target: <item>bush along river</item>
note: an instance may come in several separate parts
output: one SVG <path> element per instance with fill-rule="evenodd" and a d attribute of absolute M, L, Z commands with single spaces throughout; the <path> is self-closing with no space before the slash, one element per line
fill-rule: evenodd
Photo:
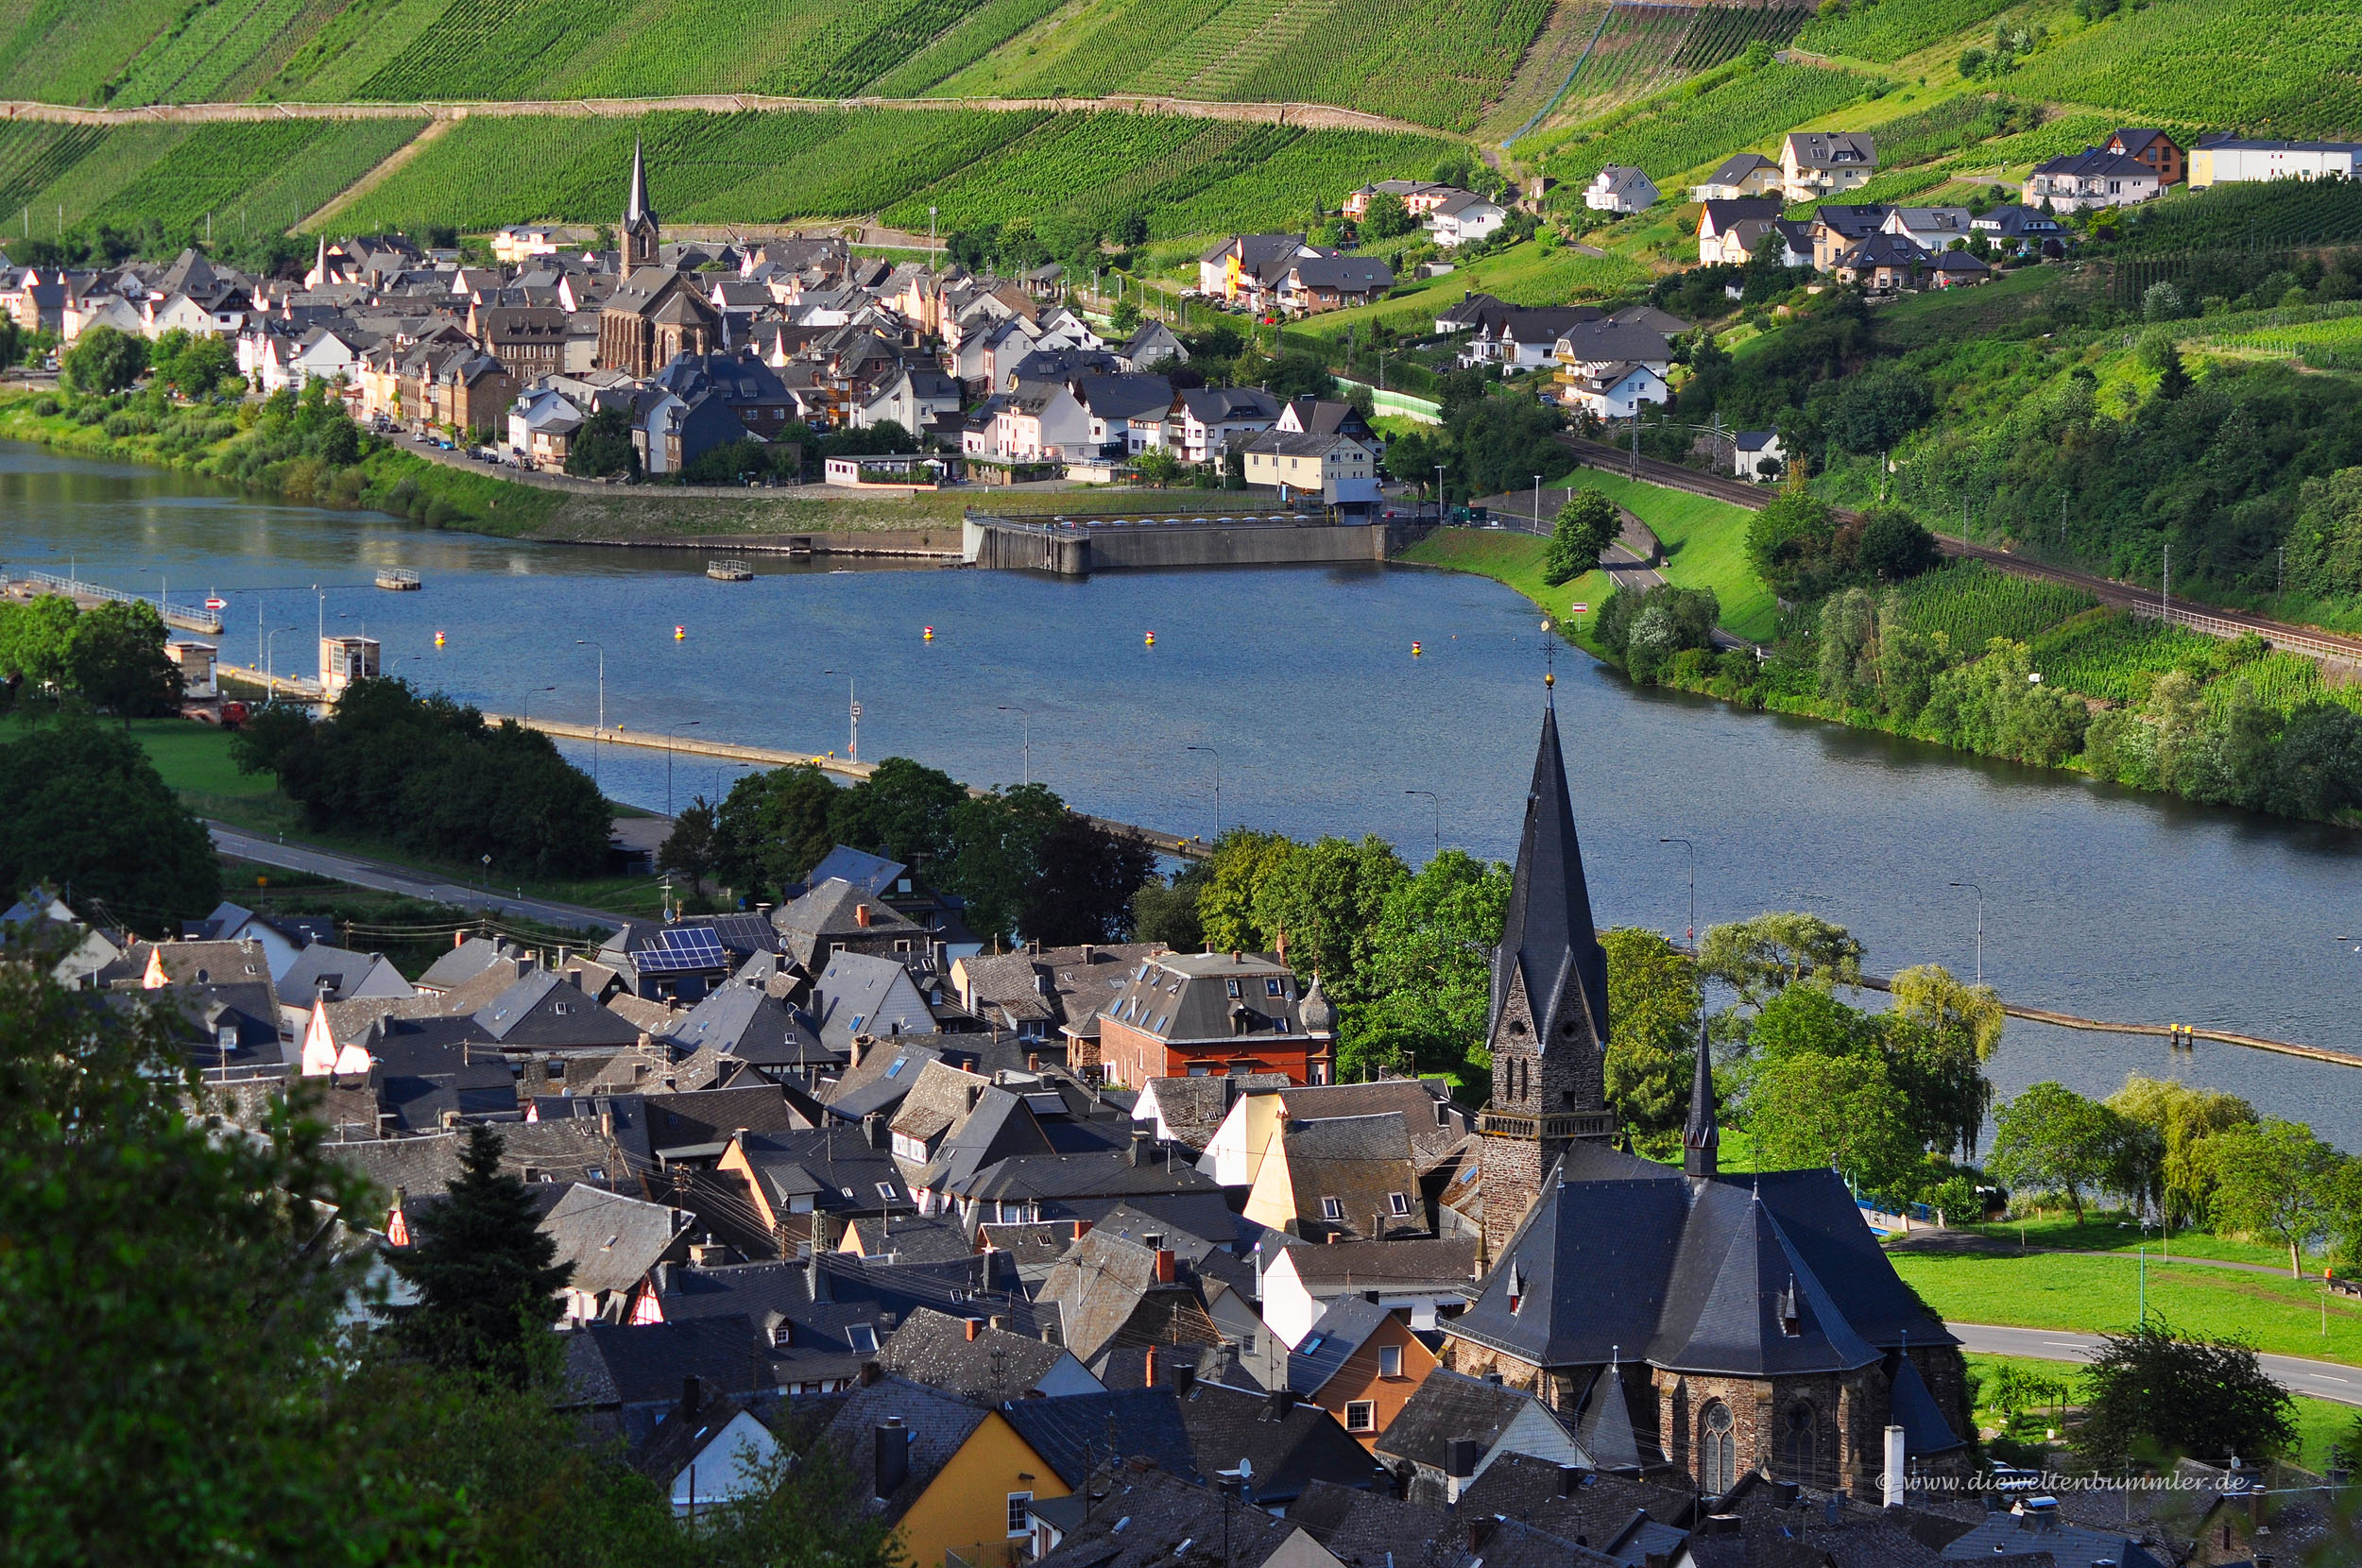
<path fill-rule="evenodd" d="M 751 582 L 708 580 L 702 553 L 583 550 L 424 529 L 383 516 L 265 503 L 188 475 L 0 443 L 4 563 L 152 593 L 161 574 L 182 605 L 209 591 L 226 600 L 225 657 L 306 663 L 318 626 L 379 638 L 387 673 L 501 711 L 589 722 L 604 704 L 608 724 L 819 752 L 847 749 L 848 695 L 861 704 L 861 756 L 909 755 L 979 785 L 1040 779 L 1082 810 L 1193 833 L 1242 822 L 1298 835 L 1378 833 L 1416 863 L 1437 841 L 1504 860 L 1514 854 L 1542 699 L 1543 639 L 1529 602 L 1475 576 L 1384 567 L 1111 574 L 1081 580 L 957 571 L 846 571 L 759 560 Z M 2234 811 L 1632 683 L 1621 673 L 1562 652 L 1556 694 L 1587 864 L 1601 920 L 1681 933 L 1689 915 L 1686 837 L 1695 844 L 1701 924 L 1777 909 L 1811 909 L 1854 929 L 1881 972 L 1926 961 L 1976 971 L 1978 886 L 1984 901 L 1983 974 L 2008 999 L 2086 1017 L 2199 1025 L 2362 1051 L 2361 956 L 2330 939 L 2355 930 L 2362 835 Z M 2161 1038 L 2080 1033 L 2013 1019 L 1990 1071 L 2003 1095 L 2044 1078 L 2107 1094 L 2133 1070 L 2203 1080 L 2362 1149 L 2354 1070 L 2207 1044 L 2177 1057 Z M 681 753 L 570 746 L 614 798 L 655 810 L 724 789 L 739 770 Z M 388 594 L 369 586 L 380 566 L 418 571 L 422 591 Z"/>

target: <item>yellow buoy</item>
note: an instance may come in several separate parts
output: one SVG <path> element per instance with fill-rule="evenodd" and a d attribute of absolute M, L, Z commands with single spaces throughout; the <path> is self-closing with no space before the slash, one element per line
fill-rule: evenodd
<path fill-rule="evenodd" d="M 434 633 L 434 645 L 439 648 L 444 646 L 446 641 L 445 635 L 440 629 Z"/>
<path fill-rule="evenodd" d="M 932 641 L 934 638 L 934 629 L 931 625 L 923 628 L 923 640 Z"/>
<path fill-rule="evenodd" d="M 1145 645 L 1153 647 L 1155 642 L 1155 635 L 1152 630 L 1145 634 Z"/>
<path fill-rule="evenodd" d="M 1411 645 L 1411 653 L 1414 657 L 1422 655 L 1422 644 L 1414 640 Z"/>
<path fill-rule="evenodd" d="M 676 625 L 674 632 L 676 641 L 685 640 L 685 626 Z"/>

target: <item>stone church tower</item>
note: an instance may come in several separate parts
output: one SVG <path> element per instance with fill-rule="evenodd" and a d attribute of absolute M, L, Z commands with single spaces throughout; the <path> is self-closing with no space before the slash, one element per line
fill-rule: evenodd
<path fill-rule="evenodd" d="M 1609 1036 L 1606 960 L 1596 935 L 1552 705 L 1546 708 L 1503 933 L 1494 957 L 1487 1040 L 1494 1073 L 1491 1099 L 1480 1120 L 1485 1253 L 1497 1259 L 1542 1189 L 1542 1185 L 1573 1140 L 1613 1138 L 1617 1120 L 1605 1103 L 1603 1061 Z"/>
<path fill-rule="evenodd" d="M 642 146 L 636 137 L 626 204 L 619 235 L 625 272 L 657 264 L 659 234 L 658 216 L 649 206 Z"/>

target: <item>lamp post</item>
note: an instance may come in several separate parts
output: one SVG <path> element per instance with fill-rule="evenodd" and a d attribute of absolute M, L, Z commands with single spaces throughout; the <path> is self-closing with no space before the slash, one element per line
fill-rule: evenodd
<path fill-rule="evenodd" d="M 1221 814 L 1220 798 L 1220 772 L 1218 748 L 1208 745 L 1192 744 L 1185 746 L 1185 751 L 1205 753 L 1212 757 L 1213 784 L 1214 829 L 1217 838 L 1221 833 L 1220 821 Z"/>
<path fill-rule="evenodd" d="M 1436 486 L 1436 498 L 1437 519 L 1440 523 L 1444 515 L 1445 497 L 1444 483 L 1445 465 L 1440 462 L 1434 466 L 1437 477 Z"/>
<path fill-rule="evenodd" d="M 168 616 L 168 578 L 161 569 L 149 568 L 138 568 L 137 571 L 144 574 L 154 574 L 159 576 L 160 582 L 158 598 L 157 602 L 160 621 Z"/>
<path fill-rule="evenodd" d="M 998 705 L 998 711 L 1015 711 L 1020 714 L 1023 776 L 1022 783 L 1030 785 L 1030 714 L 1026 707 L 1014 705 Z"/>
<path fill-rule="evenodd" d="M 1429 799 L 1434 812 L 1434 838 L 1433 856 L 1440 857 L 1440 799 L 1434 792 L 1423 790 L 1404 790 L 1405 795 L 1424 796 Z"/>
<path fill-rule="evenodd" d="M 698 725 L 701 721 L 690 720 L 666 728 L 667 741 L 666 753 L 667 764 L 666 779 L 667 800 L 666 817 L 670 818 L 673 814 L 673 766 L 674 741 L 679 730 Z"/>
<path fill-rule="evenodd" d="M 858 725 L 862 711 L 855 696 L 854 685 L 856 677 L 852 672 L 841 672 L 824 669 L 823 674 L 846 673 L 848 681 L 848 719 L 849 724 L 848 759 L 858 762 Z"/>
<path fill-rule="evenodd" d="M 1689 923 L 1686 935 L 1693 946 L 1697 943 L 1696 915 L 1696 861 L 1694 845 L 1687 837 L 1660 837 L 1659 844 L 1681 844 L 1688 853 Z"/>
<path fill-rule="evenodd" d="M 1532 520 L 1535 531 L 1539 533 L 1539 494 L 1542 477 L 1537 473 L 1532 476 L 1533 489 Z"/>
<path fill-rule="evenodd" d="M 312 588 L 316 595 L 317 604 L 317 636 L 324 640 L 324 610 L 325 589 L 316 583 Z"/>
<path fill-rule="evenodd" d="M 1974 881 L 1957 880 L 1947 884 L 1954 888 L 1969 888 L 1977 895 L 1976 983 L 1981 986 L 1982 933 L 1982 889 Z"/>
<path fill-rule="evenodd" d="M 595 640 L 577 639 L 574 645 L 593 647 L 597 655 L 597 721 L 594 735 L 593 754 L 594 759 L 594 785 L 603 791 L 602 765 L 604 729 L 604 646 Z"/>
<path fill-rule="evenodd" d="M 265 670 L 266 688 L 273 678 L 273 654 L 276 636 L 283 632 L 294 632 L 300 630 L 298 626 L 292 624 L 273 629 L 265 636 Z"/>
<path fill-rule="evenodd" d="M 558 689 L 554 685 L 525 690 L 522 694 L 522 722 L 523 727 L 530 729 L 530 701 L 532 694 L 552 692 Z"/>

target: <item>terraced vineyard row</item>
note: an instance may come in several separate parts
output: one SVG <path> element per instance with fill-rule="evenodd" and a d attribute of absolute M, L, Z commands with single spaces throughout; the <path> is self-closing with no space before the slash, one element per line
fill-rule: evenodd
<path fill-rule="evenodd" d="M 1848 72 L 1776 62 L 1740 75 L 1697 96 L 1677 88 L 1591 123 L 1564 140 L 1547 158 L 1549 172 L 1562 182 L 1581 186 L 1608 162 L 1639 166 L 1666 189 L 1678 175 L 1714 163 L 1734 151 L 1769 142 L 1785 131 L 1859 101 L 1873 90 L 1869 79 Z"/>
<path fill-rule="evenodd" d="M 880 214 L 891 225 L 925 231 L 933 205 L 939 231 L 1065 212 L 1108 223 L 1128 209 L 1144 212 L 1160 236 L 1303 222 L 1318 202 L 1333 210 L 1344 192 L 1370 179 L 1426 172 L 1445 149 L 1438 140 L 1371 133 L 1330 132 L 1125 113 L 1027 114 L 976 111 L 904 111 L 861 110 L 732 115 L 673 112 L 631 120 L 471 119 L 457 126 L 336 217 L 340 230 L 450 224 L 469 230 L 536 219 L 612 222 L 634 135 L 644 136 L 656 205 L 669 221 L 765 223 Z"/>
<path fill-rule="evenodd" d="M 2013 4 L 2016 0 L 1852 0 L 1809 22 L 1795 39 L 1800 47 L 1812 52 L 1882 62 L 1893 62 L 1919 49 L 1977 29 Z"/>
<path fill-rule="evenodd" d="M 285 230 L 317 210 L 422 129 L 423 117 L 348 122 L 315 121 L 139 126 L 109 130 L 17 123 L 0 127 L 0 202 L 36 235 L 90 222 L 131 229 L 160 224 L 169 244 L 200 230 L 209 215 L 221 234 Z"/>
<path fill-rule="evenodd" d="M 2338 136 L 2362 131 L 2362 77 L 2353 66 L 2362 57 L 2362 11 L 2344 0 L 2154 0 L 2144 9 L 2128 9 L 2104 23 L 2084 27 L 2050 49 L 2035 54 L 2011 79 L 2012 90 L 2024 94 L 2199 124 L 2244 126 L 2274 137 Z"/>
<path fill-rule="evenodd" d="M 311 0 L 214 0 L 183 15 L 183 24 L 150 41 L 103 93 L 109 101 L 129 104 L 202 101 L 234 95 L 231 86 L 292 32 L 307 31 L 307 14 L 318 10 Z"/>
<path fill-rule="evenodd" d="M 1778 48 L 1792 38 L 1812 13 L 1794 6 L 1764 3 L 1755 5 L 1733 4 L 1703 7 L 1672 63 L 1674 74 L 1690 75 L 1705 71 L 1739 56 L 1749 44 L 1760 41 Z"/>

